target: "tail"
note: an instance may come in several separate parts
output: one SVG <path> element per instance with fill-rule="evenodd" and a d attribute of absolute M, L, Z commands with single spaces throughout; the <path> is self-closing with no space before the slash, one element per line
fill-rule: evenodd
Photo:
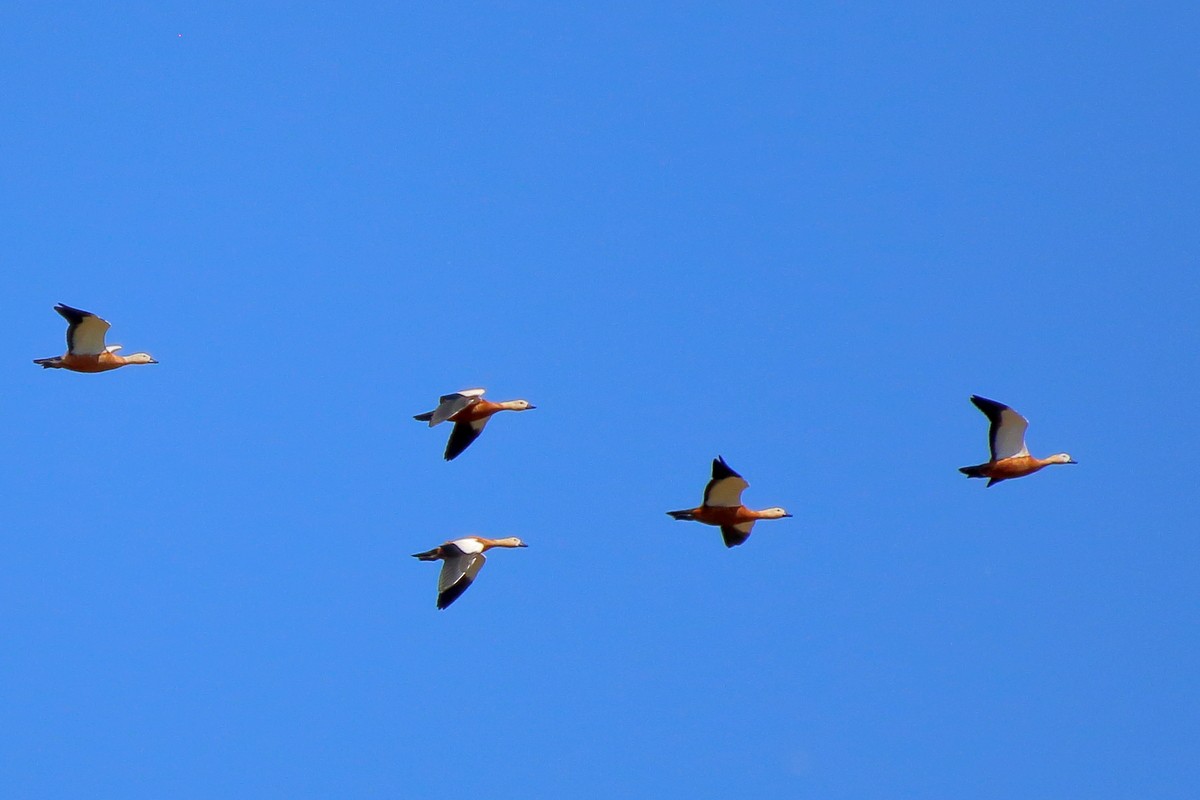
<path fill-rule="evenodd" d="M 982 478 L 987 476 L 982 473 L 982 465 L 977 465 L 975 466 L 971 466 L 959 468 L 959 471 L 969 478 Z"/>
<path fill-rule="evenodd" d="M 435 561 L 441 559 L 441 548 L 439 547 L 428 551 L 416 554 L 412 556 L 422 561 Z"/>
<path fill-rule="evenodd" d="M 431 420 L 433 415 L 433 411 L 417 415 L 416 414 L 413 418 L 418 421 L 427 422 Z"/>
<path fill-rule="evenodd" d="M 695 519 L 693 510 L 681 510 L 679 511 L 671 511 L 665 512 L 670 516 L 676 520 L 686 520 L 690 521 Z"/>
<path fill-rule="evenodd" d="M 62 356 L 49 357 L 51 358 L 34 359 L 33 363 L 41 365 L 44 369 L 53 368 L 61 368 L 61 364 Z"/>

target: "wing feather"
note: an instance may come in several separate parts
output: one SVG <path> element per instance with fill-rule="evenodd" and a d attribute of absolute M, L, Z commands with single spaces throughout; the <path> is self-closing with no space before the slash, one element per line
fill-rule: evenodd
<path fill-rule="evenodd" d="M 990 420 L 989 436 L 990 452 L 993 461 L 1019 456 L 1030 455 L 1024 439 L 1029 422 L 1009 406 L 973 394 L 971 400 Z"/>
<path fill-rule="evenodd" d="M 105 335 L 110 326 L 108 322 L 91 313 L 70 307 L 60 303 L 54 309 L 69 322 L 66 336 L 68 352 L 75 355 L 98 355 L 106 352 L 105 343 Z"/>
<path fill-rule="evenodd" d="M 438 407 L 433 411 L 429 421 L 429 426 L 433 427 L 451 418 L 456 414 L 474 404 L 479 402 L 484 392 L 482 389 L 472 389 L 445 395 L 440 398 Z"/>
<path fill-rule="evenodd" d="M 456 422 L 451 432 L 443 458 L 448 461 L 452 460 L 458 456 L 478 438 L 490 417 L 485 417 L 469 422 Z"/>
<path fill-rule="evenodd" d="M 445 609 L 464 593 L 474 580 L 486 559 L 482 552 L 478 553 L 462 554 L 446 558 L 439 576 L 437 608 Z"/>
<path fill-rule="evenodd" d="M 703 505 L 717 507 L 735 507 L 741 505 L 741 494 L 749 485 L 741 476 L 729 467 L 722 457 L 713 460 L 712 478 L 705 488 Z"/>
<path fill-rule="evenodd" d="M 734 525 L 721 526 L 721 530 L 725 545 L 730 548 L 743 544 L 748 538 L 756 521 L 752 520 L 747 522 Z"/>

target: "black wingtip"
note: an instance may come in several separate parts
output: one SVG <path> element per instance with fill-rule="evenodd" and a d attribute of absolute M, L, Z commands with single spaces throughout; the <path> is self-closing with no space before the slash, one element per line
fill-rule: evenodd
<path fill-rule="evenodd" d="M 444 459 L 449 462 L 463 453 L 480 435 L 482 429 L 475 429 L 468 423 L 456 422 L 451 431 L 444 454 Z"/>
<path fill-rule="evenodd" d="M 744 533 L 731 526 L 722 526 L 721 530 L 724 543 L 727 548 L 731 548 L 743 544 L 750 536 L 749 532 Z"/>
<path fill-rule="evenodd" d="M 712 475 L 713 479 L 717 479 L 731 477 L 742 477 L 738 473 L 729 466 L 722 456 L 719 456 L 713 460 L 712 467 Z"/>
<path fill-rule="evenodd" d="M 971 402 L 981 411 L 990 418 L 994 415 L 999 413 L 1010 407 L 1003 403 L 974 394 L 970 396 Z"/>
<path fill-rule="evenodd" d="M 439 594 L 437 602 L 437 608 L 442 611 L 453 603 L 465 592 L 472 582 L 471 580 L 465 580 L 451 586 Z"/>
<path fill-rule="evenodd" d="M 54 306 L 54 310 L 70 323 L 75 324 L 81 322 L 84 318 L 95 315 L 90 312 L 75 308 L 62 303 L 59 303 Z"/>

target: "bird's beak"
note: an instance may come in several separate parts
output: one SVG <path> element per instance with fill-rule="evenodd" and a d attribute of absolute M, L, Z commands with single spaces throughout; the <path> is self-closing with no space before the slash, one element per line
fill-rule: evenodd
<path fill-rule="evenodd" d="M 148 363 L 153 364 L 159 364 L 159 361 L 151 359 Z"/>
<path fill-rule="evenodd" d="M 518 546 L 523 548 L 528 547 L 528 544 L 523 542 Z"/>
<path fill-rule="evenodd" d="M 527 410 L 530 410 L 538 408 L 534 405 L 530 404 L 527 408 Z"/>
<path fill-rule="evenodd" d="M 1074 464 L 1078 464 L 1079 462 L 1075 460 L 1072 459 L 1065 463 Z"/>
<path fill-rule="evenodd" d="M 783 517 L 788 518 L 790 518 L 794 516 L 793 514 L 789 513 L 785 513 L 783 516 Z"/>

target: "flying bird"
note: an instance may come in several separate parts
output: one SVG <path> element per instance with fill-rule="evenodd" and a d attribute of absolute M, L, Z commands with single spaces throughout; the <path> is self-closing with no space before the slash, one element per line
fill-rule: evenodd
<path fill-rule="evenodd" d="M 719 456 L 712 463 L 712 478 L 705 488 L 702 505 L 694 509 L 666 512 L 676 520 L 690 520 L 720 527 L 725 545 L 730 548 L 742 544 L 747 540 L 756 521 L 762 519 L 775 519 L 793 516 L 782 508 L 776 507 L 760 510 L 752 510 L 742 505 L 741 494 L 750 485 Z"/>
<path fill-rule="evenodd" d="M 492 415 L 500 411 L 522 411 L 536 408 L 524 399 L 501 402 L 494 402 L 483 399 L 484 389 L 475 387 L 440 397 L 438 407 L 432 411 L 414 416 L 414 420 L 428 422 L 431 428 L 447 420 L 454 423 L 444 455 L 445 460 L 450 461 L 462 453 L 480 434 Z"/>
<path fill-rule="evenodd" d="M 483 553 L 492 547 L 521 548 L 528 546 L 518 537 L 493 539 L 477 536 L 468 536 L 447 542 L 433 549 L 412 556 L 422 561 L 443 560 L 443 565 L 439 576 L 437 606 L 439 610 L 447 608 L 471 585 L 486 559 Z"/>
<path fill-rule="evenodd" d="M 982 464 L 959 468 L 960 472 L 971 478 L 988 478 L 987 487 L 1004 480 L 1026 476 L 1052 464 L 1077 464 L 1067 453 L 1061 453 L 1042 459 L 1031 456 L 1025 442 L 1025 433 L 1029 422 L 1009 406 L 977 395 L 972 395 L 969 400 L 989 418 L 990 461 Z"/>
<path fill-rule="evenodd" d="M 116 354 L 122 345 L 105 345 L 105 335 L 111 324 L 92 313 L 73 308 L 60 303 L 53 308 L 68 321 L 66 337 L 68 350 L 64 355 L 33 360 L 44 368 L 55 368 L 87 373 L 103 372 L 134 364 L 158 364 L 149 354 L 143 352 L 122 356 Z"/>

